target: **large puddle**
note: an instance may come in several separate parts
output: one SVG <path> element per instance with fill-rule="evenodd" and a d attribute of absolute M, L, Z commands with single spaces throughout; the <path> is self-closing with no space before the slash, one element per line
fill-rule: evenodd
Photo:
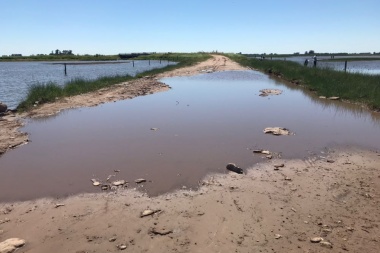
<path fill-rule="evenodd" d="M 93 186 L 90 179 L 97 178 L 104 181 L 109 175 L 117 175 L 110 180 L 124 179 L 130 182 L 129 187 L 138 187 L 133 181 L 138 178 L 144 178 L 151 181 L 139 187 L 152 196 L 183 187 L 196 188 L 199 180 L 209 172 L 225 172 L 226 163 L 234 162 L 244 169 L 266 159 L 261 155 L 253 154 L 252 149 L 264 148 L 281 154 L 283 158 L 302 158 L 332 146 L 357 145 L 380 150 L 380 115 L 346 103 L 319 99 L 301 89 L 283 84 L 256 71 L 228 71 L 189 77 L 179 77 L 162 79 L 173 88 L 170 91 L 119 102 L 106 104 L 93 108 L 86 108 L 66 111 L 55 117 L 42 120 L 31 120 L 23 130 L 29 132 L 32 142 L 7 153 L 0 158 L 0 201 L 23 200 L 49 196 L 61 197 L 82 192 L 95 192 L 101 190 Z M 295 135 L 289 136 L 274 136 L 262 133 L 264 128 L 277 126 L 289 128 Z M 258 96 L 263 88 L 283 89 L 282 95 L 263 97 Z M 159 128 L 155 132 L 150 128 Z M 121 170 L 117 174 L 113 170 Z"/>

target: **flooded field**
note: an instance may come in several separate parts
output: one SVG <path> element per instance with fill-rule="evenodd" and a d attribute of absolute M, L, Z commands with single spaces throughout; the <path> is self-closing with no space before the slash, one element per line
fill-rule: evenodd
<path fill-rule="evenodd" d="M 228 71 L 189 77 L 168 78 L 161 80 L 172 87 L 170 91 L 119 102 L 104 104 L 97 107 L 66 111 L 55 117 L 39 120 L 30 120 L 23 130 L 30 133 L 31 143 L 11 151 L 0 157 L 0 201 L 23 200 L 47 196 L 60 197 L 83 192 L 98 192 L 101 188 L 93 186 L 90 180 L 94 178 L 104 182 L 111 175 L 111 180 L 124 179 L 130 182 L 129 188 L 137 187 L 151 195 L 156 195 L 183 187 L 196 188 L 199 182 L 207 173 L 216 172 L 225 173 L 226 164 L 232 162 L 245 169 L 267 159 L 263 155 L 253 154 L 253 149 L 267 149 L 284 158 L 302 158 L 312 155 L 324 155 L 324 150 L 329 147 L 353 145 L 376 149 L 380 149 L 380 115 L 368 111 L 359 107 L 341 102 L 320 99 L 305 91 L 293 86 L 288 86 L 256 71 Z M 262 133 L 265 127 L 286 127 L 294 134 L 287 136 L 275 136 Z M 282 89 L 282 95 L 259 97 L 260 89 Z M 138 178 L 145 178 L 148 182 L 138 186 L 132 181 Z"/>
<path fill-rule="evenodd" d="M 371 75 L 380 75 L 380 60 L 374 60 L 368 59 L 370 60 L 350 61 L 347 64 L 347 72 L 354 73 L 359 73 Z M 348 58 L 343 56 L 336 56 L 335 59 L 339 59 L 342 61 L 338 61 L 330 60 L 329 56 L 321 56 L 317 58 L 319 59 L 317 66 L 321 68 L 327 68 L 332 69 L 338 71 L 344 71 L 345 63 L 342 59 Z M 303 57 L 291 57 L 286 60 L 294 61 L 303 64 L 305 59 L 309 59 L 309 67 L 313 67 L 313 57 Z M 330 61 L 320 61 L 322 60 L 328 60 Z M 348 57 L 351 58 L 356 58 L 354 57 Z"/>
<path fill-rule="evenodd" d="M 54 82 L 62 85 L 66 82 L 76 78 L 91 79 L 95 79 L 103 76 L 126 75 L 134 75 L 151 69 L 164 67 L 169 64 L 175 64 L 172 62 L 153 60 L 151 61 L 127 61 L 99 62 L 67 62 L 66 71 L 67 74 L 65 76 L 63 62 L 0 62 L 0 102 L 7 104 L 9 108 L 14 109 L 22 100 L 26 96 L 29 86 L 34 84 L 41 83 Z"/>

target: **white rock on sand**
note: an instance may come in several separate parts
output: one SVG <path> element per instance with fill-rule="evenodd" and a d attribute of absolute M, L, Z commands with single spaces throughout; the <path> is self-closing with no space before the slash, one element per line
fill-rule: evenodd
<path fill-rule="evenodd" d="M 10 253 L 15 251 L 16 249 L 21 247 L 25 245 L 25 240 L 17 238 L 10 238 L 0 243 L 0 253 Z"/>

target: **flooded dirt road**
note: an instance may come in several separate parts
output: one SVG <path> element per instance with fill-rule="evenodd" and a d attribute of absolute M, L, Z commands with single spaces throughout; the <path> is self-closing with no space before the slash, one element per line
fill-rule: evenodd
<path fill-rule="evenodd" d="M 380 149 L 380 119 L 379 115 L 350 104 L 317 98 L 300 89 L 283 84 L 255 71 L 225 71 L 189 77 L 164 78 L 160 80 L 173 88 L 169 91 L 119 102 L 104 104 L 97 107 L 65 111 L 57 116 L 44 119 L 30 120 L 23 130 L 30 133 L 31 143 L 9 152 L 0 158 L 1 181 L 0 188 L 0 201 L 24 200 L 47 196 L 61 197 L 83 192 L 99 192 L 101 188 L 92 186 L 90 179 L 95 178 L 105 183 L 107 177 L 111 176 L 111 180 L 124 179 L 130 182 L 128 188 L 137 187 L 153 196 L 184 187 L 194 189 L 205 175 L 211 172 L 225 173 L 225 165 L 231 161 L 243 168 L 249 167 L 260 161 L 266 161 L 265 155 L 253 154 L 253 149 L 269 149 L 275 157 L 290 158 L 302 158 L 312 155 L 324 156 L 323 152 L 326 147 L 355 145 L 369 148 Z M 287 136 L 274 136 L 263 133 L 264 127 L 286 127 L 294 134 Z M 279 89 L 283 91 L 281 95 L 260 97 L 260 90 L 267 88 Z M 139 186 L 133 181 L 138 178 L 144 178 L 149 181 Z"/>

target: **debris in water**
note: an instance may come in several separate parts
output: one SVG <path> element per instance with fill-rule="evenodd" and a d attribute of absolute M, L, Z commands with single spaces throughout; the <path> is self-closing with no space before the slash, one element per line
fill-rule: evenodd
<path fill-rule="evenodd" d="M 328 97 L 329 100 L 339 100 L 341 98 L 339 97 Z"/>
<path fill-rule="evenodd" d="M 268 133 L 270 133 L 274 135 L 290 135 L 290 131 L 288 129 L 279 127 L 268 127 L 264 129 L 263 132 L 267 134 Z"/>
<path fill-rule="evenodd" d="M 146 182 L 146 179 L 140 178 L 141 179 L 137 179 L 136 178 L 135 183 L 139 184 L 140 183 Z"/>
<path fill-rule="evenodd" d="M 229 163 L 226 167 L 227 170 L 232 171 L 239 174 L 243 174 L 243 169 L 240 169 L 242 168 L 236 166 L 235 164 L 231 163 Z"/>
<path fill-rule="evenodd" d="M 157 128 L 152 128 L 149 130 L 156 131 L 159 129 Z"/>
<path fill-rule="evenodd" d="M 127 182 L 124 180 L 117 180 L 119 181 L 114 181 L 112 184 L 112 185 L 117 186 L 123 185 Z"/>
<path fill-rule="evenodd" d="M 262 93 L 258 95 L 261 96 L 265 97 L 269 95 L 280 95 L 282 92 L 282 90 L 276 89 L 264 89 L 259 91 Z"/>

